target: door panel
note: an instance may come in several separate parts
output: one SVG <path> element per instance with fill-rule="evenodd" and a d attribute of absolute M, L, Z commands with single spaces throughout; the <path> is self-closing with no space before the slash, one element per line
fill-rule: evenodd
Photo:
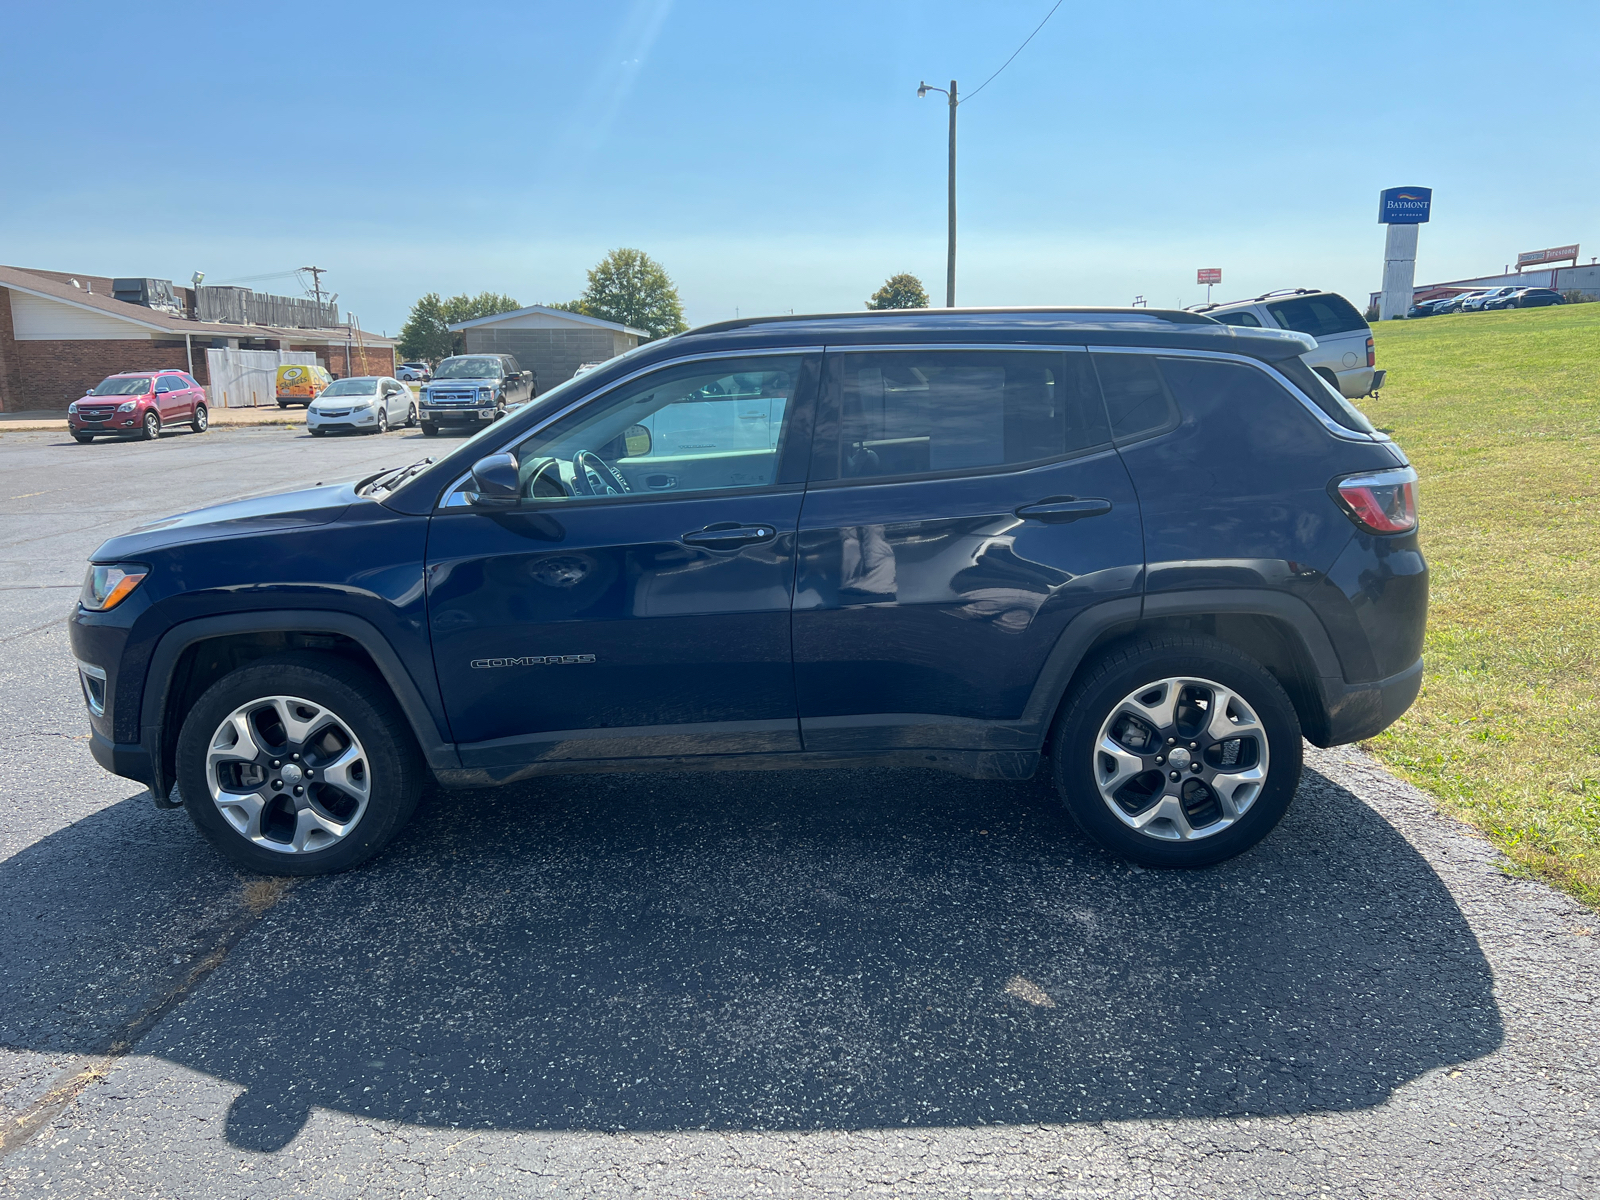
<path fill-rule="evenodd" d="M 795 529 L 802 494 L 796 487 L 785 492 L 638 501 L 623 499 L 532 511 L 493 513 L 461 508 L 435 516 L 429 542 L 429 610 L 436 664 L 455 738 L 472 766 L 505 765 L 553 757 L 605 757 L 682 753 L 732 753 L 799 749 L 788 636 Z M 767 531 L 767 539 L 727 548 L 687 545 L 682 536 L 721 523 Z"/>
<path fill-rule="evenodd" d="M 808 490 L 799 523 L 794 639 L 796 689 L 805 749 L 976 748 L 994 744 L 980 724 L 1020 718 L 1039 671 L 1066 624 L 1089 605 L 1139 594 L 1143 570 L 1139 511 L 1127 472 L 1109 442 L 1104 415 L 1084 353 L 982 352 L 947 358 L 919 357 L 907 368 L 866 355 L 830 356 L 823 407 L 819 410 L 816 474 L 846 476 Z M 1011 461 L 1055 453 L 1058 460 L 1006 470 Z M 898 471 L 923 476 L 899 481 L 871 481 Z"/>
<path fill-rule="evenodd" d="M 795 534 L 802 500 L 819 359 L 790 355 L 687 360 L 632 379 L 509 447 L 521 496 L 500 507 L 471 506 L 458 494 L 434 518 L 429 547 L 429 611 L 437 670 L 455 736 L 468 766 L 507 766 L 549 759 L 798 751 L 790 636 Z M 738 425 L 697 444 L 656 444 L 649 431 L 659 414 L 687 406 L 728 405 L 751 396 L 781 403 L 787 414 L 760 464 L 728 464 L 721 456 L 749 445 L 734 438 Z M 669 473 L 671 487 L 653 486 Z"/>

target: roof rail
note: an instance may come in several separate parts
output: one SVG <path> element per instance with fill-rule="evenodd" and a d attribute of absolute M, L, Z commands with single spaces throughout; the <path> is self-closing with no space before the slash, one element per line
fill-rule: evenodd
<path fill-rule="evenodd" d="M 933 316 L 946 315 L 957 316 L 1023 314 L 1058 314 L 1072 316 L 1086 316 L 1135 313 L 1141 316 L 1169 320 L 1182 324 L 1210 323 L 1195 320 L 1197 314 L 1180 309 L 1151 309 L 1122 306 L 992 306 L 978 307 L 859 310 L 844 312 L 785 314 L 726 320 L 692 328 L 688 333 L 722 332 L 764 324 L 788 322 L 872 319 L 884 319 L 912 314 Z"/>

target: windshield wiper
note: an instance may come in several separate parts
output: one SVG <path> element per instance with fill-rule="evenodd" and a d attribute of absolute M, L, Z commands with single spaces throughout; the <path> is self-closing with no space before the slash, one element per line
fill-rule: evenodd
<path fill-rule="evenodd" d="M 392 491 L 402 483 L 436 461 L 435 457 L 430 456 L 405 467 L 396 468 L 380 473 L 365 480 L 357 486 L 357 493 L 364 496 L 381 491 Z"/>

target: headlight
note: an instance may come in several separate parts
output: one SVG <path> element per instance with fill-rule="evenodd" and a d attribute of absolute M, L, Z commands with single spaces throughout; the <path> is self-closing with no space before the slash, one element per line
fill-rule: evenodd
<path fill-rule="evenodd" d="M 138 405 L 138 401 L 129 401 L 120 404 L 117 411 L 122 412 L 130 412 L 135 410 Z"/>
<path fill-rule="evenodd" d="M 137 564 L 92 564 L 88 570 L 81 593 L 80 602 L 84 608 L 94 611 L 108 611 L 120 603 L 139 586 L 148 573 L 148 568 Z"/>
<path fill-rule="evenodd" d="M 480 388 L 478 391 L 478 397 L 480 401 L 486 401 L 492 399 L 494 393 L 492 388 Z"/>
<path fill-rule="evenodd" d="M 70 414 L 74 414 L 78 411 L 78 407 L 76 401 L 69 404 L 67 412 Z"/>

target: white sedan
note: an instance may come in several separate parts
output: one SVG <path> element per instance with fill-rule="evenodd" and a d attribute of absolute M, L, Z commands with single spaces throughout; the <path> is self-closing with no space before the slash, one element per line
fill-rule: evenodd
<path fill-rule="evenodd" d="M 394 378 L 368 376 L 336 380 L 313 401 L 307 411 L 307 427 L 313 435 L 320 436 L 335 430 L 383 433 L 393 426 L 413 426 L 417 419 L 416 403 L 410 389 Z"/>

